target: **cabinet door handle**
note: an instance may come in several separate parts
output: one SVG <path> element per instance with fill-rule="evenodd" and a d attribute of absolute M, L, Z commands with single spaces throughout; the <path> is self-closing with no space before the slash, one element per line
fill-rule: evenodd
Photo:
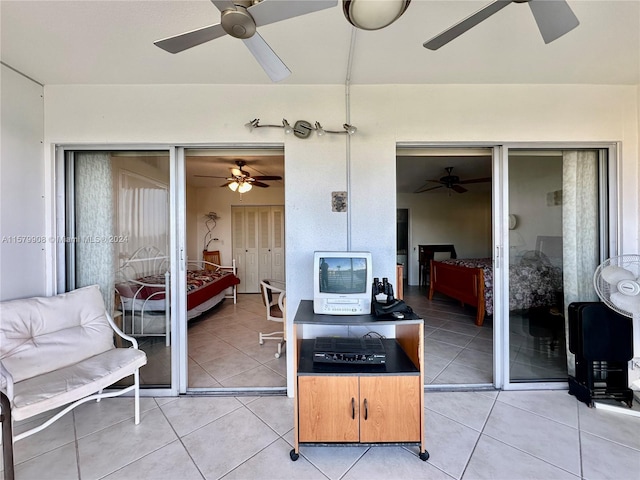
<path fill-rule="evenodd" d="M 351 400 L 352 412 L 352 419 L 355 419 L 355 400 L 353 396 Z"/>
<path fill-rule="evenodd" d="M 368 403 L 366 397 L 364 400 L 364 411 L 365 409 L 364 416 L 364 417 L 365 422 L 368 418 Z"/>

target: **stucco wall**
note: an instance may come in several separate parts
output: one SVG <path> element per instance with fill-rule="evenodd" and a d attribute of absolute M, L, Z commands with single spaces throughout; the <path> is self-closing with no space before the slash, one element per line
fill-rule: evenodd
<path fill-rule="evenodd" d="M 299 119 L 321 122 L 325 128 L 339 128 L 345 120 L 345 92 L 343 86 L 186 86 L 53 86 L 45 88 L 45 165 L 52 165 L 52 143 L 120 143 L 235 144 L 270 143 L 285 145 L 287 274 L 289 315 L 291 319 L 300 299 L 312 297 L 311 252 L 321 249 L 365 249 L 373 253 L 375 277 L 394 277 L 396 257 L 395 246 L 395 159 L 397 142 L 416 142 L 501 144 L 511 142 L 622 142 L 620 188 L 623 199 L 620 206 L 622 252 L 638 252 L 639 183 L 638 140 L 640 134 L 637 86 L 602 86 L 542 85 L 352 86 L 350 92 L 350 122 L 358 127 L 358 133 L 350 138 L 350 152 L 344 135 L 330 135 L 300 140 L 277 129 L 248 130 L 242 125 L 257 116 L 264 123 L 277 123 L 285 116 L 291 123 Z M 349 189 L 349 214 L 331 212 L 331 192 Z"/>
<path fill-rule="evenodd" d="M 51 246 L 51 240 L 46 234 L 45 181 L 43 155 L 44 117 L 43 87 L 3 65 L 1 69 L 1 118 L 0 197 L 0 236 L 2 240 L 0 247 L 0 300 L 4 300 L 37 295 L 47 294 L 47 270 L 53 266 L 46 257 L 46 249 Z"/>

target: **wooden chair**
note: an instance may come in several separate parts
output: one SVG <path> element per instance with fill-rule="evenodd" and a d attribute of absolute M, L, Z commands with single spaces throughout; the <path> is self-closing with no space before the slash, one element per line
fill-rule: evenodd
<path fill-rule="evenodd" d="M 203 253 L 203 260 L 220 266 L 221 264 L 221 260 L 220 251 L 207 251 L 206 249 Z M 212 271 L 217 268 L 209 264 L 205 263 L 205 270 Z"/>
<path fill-rule="evenodd" d="M 282 329 L 271 333 L 259 333 L 259 344 L 263 345 L 265 340 L 274 340 L 278 342 L 278 349 L 274 356 L 277 358 L 281 357 L 282 349 L 286 341 L 285 302 L 285 298 L 286 294 L 285 289 L 272 284 L 275 283 L 281 283 L 273 280 L 263 280 L 260 282 L 261 288 L 262 299 L 266 309 L 266 316 L 267 320 L 282 323 Z M 280 286 L 284 287 L 284 283 Z"/>

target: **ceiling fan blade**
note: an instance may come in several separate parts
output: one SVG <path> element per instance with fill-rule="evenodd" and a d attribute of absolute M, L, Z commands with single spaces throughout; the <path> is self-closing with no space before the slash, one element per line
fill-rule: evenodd
<path fill-rule="evenodd" d="M 226 34 L 226 33 L 220 24 L 215 24 L 163 39 L 154 42 L 155 45 L 168 52 L 174 54 L 218 38 Z"/>
<path fill-rule="evenodd" d="M 577 27 L 579 25 L 579 21 L 565 0 L 530 0 L 529 5 L 544 41 L 546 45 Z"/>
<path fill-rule="evenodd" d="M 256 32 L 252 37 L 242 40 L 272 81 L 277 82 L 289 76 L 291 72 L 260 35 Z"/>
<path fill-rule="evenodd" d="M 194 175 L 194 177 L 209 178 L 228 178 L 224 176 L 220 176 L 204 175 Z"/>
<path fill-rule="evenodd" d="M 432 50 L 436 50 L 453 40 L 470 29 L 488 18 L 513 2 L 513 0 L 497 0 L 492 3 L 484 7 L 455 25 L 437 35 L 423 44 L 424 47 Z"/>
<path fill-rule="evenodd" d="M 245 176 L 244 172 L 240 169 L 234 167 L 230 169 L 232 175 L 235 176 Z"/>
<path fill-rule="evenodd" d="M 258 181 L 254 181 L 250 183 L 252 184 L 251 185 L 259 187 L 265 188 L 269 187 L 269 185 L 265 183 Z"/>
<path fill-rule="evenodd" d="M 222 11 L 231 9 L 233 10 L 237 10 L 237 9 L 234 3 L 230 0 L 211 0 L 212 3 L 222 12 Z"/>
<path fill-rule="evenodd" d="M 452 184 L 451 189 L 452 189 L 458 193 L 463 193 L 468 191 L 467 189 L 457 184 L 453 185 Z"/>
<path fill-rule="evenodd" d="M 443 188 L 443 184 L 438 186 L 426 188 L 427 186 L 422 187 L 414 191 L 414 193 L 421 193 L 437 189 L 442 188 Z"/>
<path fill-rule="evenodd" d="M 485 178 L 480 178 L 465 180 L 457 182 L 459 184 L 467 184 L 478 183 L 491 182 L 493 178 L 489 177 L 483 177 Z"/>
<path fill-rule="evenodd" d="M 282 180 L 282 177 L 280 176 L 254 176 L 251 178 L 254 178 L 256 180 L 269 181 Z"/>
<path fill-rule="evenodd" d="M 247 8 L 253 18 L 257 26 L 265 25 L 329 8 L 334 7 L 338 2 L 338 0 L 264 0 Z"/>

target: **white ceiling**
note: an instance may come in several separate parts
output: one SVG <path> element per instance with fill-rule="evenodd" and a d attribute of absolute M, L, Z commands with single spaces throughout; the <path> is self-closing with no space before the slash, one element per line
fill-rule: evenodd
<path fill-rule="evenodd" d="M 351 84 L 481 84 L 485 83 L 566 84 L 640 84 L 640 0 L 567 0 L 581 23 L 578 28 L 548 45 L 543 42 L 529 7 L 525 4 L 510 5 L 438 51 L 427 50 L 422 45 L 426 40 L 488 4 L 492 0 L 413 0 L 404 16 L 387 28 L 376 31 L 356 30 L 344 19 L 341 6 L 261 27 L 258 31 L 293 72 L 282 84 L 345 84 L 352 35 L 355 30 L 351 78 Z M 61 84 L 267 84 L 271 82 L 240 40 L 226 36 L 175 55 L 166 52 L 153 45 L 153 41 L 207 25 L 219 23 L 219 10 L 208 0 L 77 0 L 69 1 L 1 0 L 1 62 L 46 85 Z"/>
<path fill-rule="evenodd" d="M 575 30 L 545 46 L 528 5 L 513 3 L 436 52 L 425 49 L 422 43 L 483 7 L 492 0 L 413 0 L 405 14 L 391 26 L 377 31 L 356 30 L 345 20 L 340 6 L 258 28 L 260 33 L 293 73 L 280 84 L 345 84 L 351 49 L 351 85 L 382 84 L 603 84 L 640 85 L 640 0 L 567 0 L 581 23 Z M 208 0 L 44 0 L 0 0 L 0 40 L 1 62 L 45 85 L 79 84 L 272 84 L 266 75 L 240 40 L 226 36 L 172 56 L 152 44 L 156 40 L 219 22 L 219 10 Z M 398 192 L 412 192 L 430 180 L 445 176 L 444 168 L 451 165 L 462 179 L 491 176 L 489 157 L 431 153 L 427 156 L 400 154 L 397 165 Z M 225 178 L 203 179 L 194 175 L 227 176 L 235 158 L 246 158 L 249 171 L 258 175 L 284 175 L 282 152 L 263 156 L 253 152 L 199 152 L 187 162 L 188 183 L 197 186 L 219 186 Z M 477 184 L 468 189 L 488 188 L 488 184 Z M 282 182 L 267 182 L 281 187 Z"/>

